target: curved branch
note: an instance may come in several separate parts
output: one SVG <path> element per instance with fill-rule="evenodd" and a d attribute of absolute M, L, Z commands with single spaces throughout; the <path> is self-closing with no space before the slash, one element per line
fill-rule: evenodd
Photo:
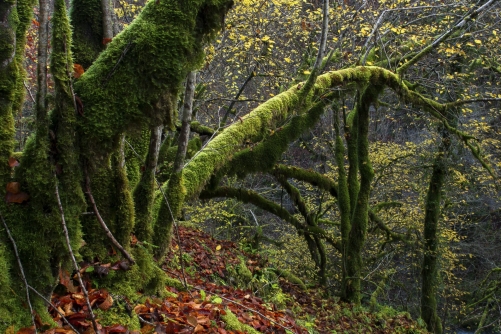
<path fill-rule="evenodd" d="M 183 174 L 183 186 L 186 191 L 187 197 L 192 197 L 198 194 L 213 174 L 230 161 L 245 143 L 255 143 L 261 141 L 266 133 L 295 113 L 295 108 L 300 101 L 299 91 L 297 85 L 262 104 L 227 128 L 209 143 L 186 165 Z M 306 114 L 307 115 L 319 112 L 319 108 L 324 108 L 328 101 L 325 96 L 332 88 L 340 86 L 347 86 L 351 84 L 364 85 L 385 86 L 395 91 L 401 100 L 423 109 L 443 123 L 446 128 L 461 139 L 468 147 L 468 142 L 475 138 L 448 124 L 445 115 L 449 106 L 435 101 L 409 89 L 405 83 L 401 80 L 400 76 L 384 68 L 372 66 L 360 66 L 326 73 L 317 78 L 313 92 L 312 101 L 319 101 Z M 294 139 L 286 138 L 287 143 Z M 312 103 L 307 107 L 312 107 Z M 481 156 L 477 154 L 477 159 Z"/>

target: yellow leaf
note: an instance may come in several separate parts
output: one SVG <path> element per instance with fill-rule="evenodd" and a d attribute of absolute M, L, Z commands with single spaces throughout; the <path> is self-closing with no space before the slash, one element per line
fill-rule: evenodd
<path fill-rule="evenodd" d="M 482 41 L 477 39 L 473 41 L 476 42 L 474 43 L 481 45 L 482 43 Z"/>
<path fill-rule="evenodd" d="M 220 245 L 219 244 L 216 248 L 216 252 L 217 251 L 221 250 L 222 246 Z"/>
<path fill-rule="evenodd" d="M 308 70 L 304 70 L 306 71 L 303 71 L 303 74 L 308 75 L 312 73 Z"/>

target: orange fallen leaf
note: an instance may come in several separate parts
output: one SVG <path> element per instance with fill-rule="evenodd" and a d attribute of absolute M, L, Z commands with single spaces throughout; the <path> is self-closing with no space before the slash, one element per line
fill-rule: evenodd
<path fill-rule="evenodd" d="M 27 193 L 23 192 L 18 192 L 20 193 L 15 194 L 8 192 L 7 191 L 5 198 L 6 202 L 9 203 L 22 203 L 28 200 L 30 197 Z"/>
<path fill-rule="evenodd" d="M 106 311 L 107 310 L 113 305 L 113 299 L 111 295 L 109 293 L 108 295 L 104 301 L 100 304 L 98 305 L 99 309 Z"/>
<path fill-rule="evenodd" d="M 34 326 L 30 326 L 32 327 L 27 327 L 19 329 L 20 330 L 16 333 L 19 334 L 33 334 L 35 333 L 35 329 Z"/>
<path fill-rule="evenodd" d="M 83 67 L 79 64 L 75 64 L 77 63 L 73 64 L 74 74 L 73 73 L 74 78 L 78 79 L 84 72 L 84 71 Z"/>
<path fill-rule="evenodd" d="M 12 194 L 18 194 L 20 191 L 20 183 L 18 182 L 11 182 L 7 183 L 6 191 Z"/>
<path fill-rule="evenodd" d="M 197 324 L 194 330 L 194 333 L 200 333 L 204 332 L 204 327 L 200 326 L 202 325 Z"/>
<path fill-rule="evenodd" d="M 10 157 L 8 161 L 10 167 L 15 167 L 19 166 L 20 163 L 19 162 L 16 158 L 12 157 Z"/>

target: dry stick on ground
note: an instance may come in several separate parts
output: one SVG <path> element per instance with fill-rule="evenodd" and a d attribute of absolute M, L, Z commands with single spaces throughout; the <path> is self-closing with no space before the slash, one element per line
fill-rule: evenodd
<path fill-rule="evenodd" d="M 94 330 L 97 334 L 98 328 L 93 311 L 92 312 L 92 307 L 89 300 L 87 289 L 86 289 L 80 273 L 80 269 L 76 261 L 71 245 L 68 230 L 66 225 L 64 213 L 59 194 L 58 185 L 58 181 L 56 176 L 54 173 L 55 185 L 55 193 L 57 200 L 61 216 L 61 220 L 65 237 L 66 242 L 71 258 L 72 262 L 78 278 L 80 286 L 84 295 L 89 312 L 92 322 Z"/>
<path fill-rule="evenodd" d="M 66 318 L 63 313 L 61 313 L 57 307 L 53 304 L 52 305 L 51 301 L 46 298 L 35 289 L 32 286 L 28 285 L 28 288 L 32 290 L 34 292 L 50 306 L 58 313 L 69 327 L 77 334 L 79 334 L 79 333 L 71 324 Z"/>
<path fill-rule="evenodd" d="M 22 264 L 18 252 L 16 243 L 12 236 L 8 227 L 4 219 L 2 214 L 0 212 L 0 217 L 2 221 L 9 238 L 13 246 L 14 251 L 18 264 L 22 279 L 24 283 L 26 289 L 26 293 L 27 301 L 29 307 L 33 325 L 35 330 L 35 334 L 37 333 L 36 324 L 34 316 L 34 312 L 31 304 L 29 292 L 28 288 L 29 286 L 25 276 Z"/>
<path fill-rule="evenodd" d="M 86 181 L 86 192 L 92 205 L 95 214 L 101 226 L 104 230 L 108 238 L 113 244 L 132 265 L 136 262 L 131 256 L 120 244 L 115 238 L 100 215 L 96 204 L 90 189 L 90 180 L 86 167 L 84 170 Z"/>

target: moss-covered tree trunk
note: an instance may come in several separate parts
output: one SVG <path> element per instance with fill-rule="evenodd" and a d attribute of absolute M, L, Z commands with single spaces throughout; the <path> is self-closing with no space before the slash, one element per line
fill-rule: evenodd
<path fill-rule="evenodd" d="M 447 172 L 447 156 L 450 151 L 451 143 L 451 139 L 450 132 L 442 125 L 440 126 L 441 140 L 433 164 L 432 173 L 425 203 L 424 235 L 424 249 L 422 273 L 421 317 L 426 322 L 428 330 L 433 333 L 441 334 L 443 331 L 441 320 L 437 313 L 439 280 L 439 256 L 438 252 L 439 238 L 438 228 L 441 212 L 441 202 L 443 189 Z M 447 119 L 454 127 L 457 123 L 458 117 L 458 112 L 455 107 L 446 111 Z"/>
<path fill-rule="evenodd" d="M 24 96 L 24 72 L 22 65 L 24 58 L 25 35 L 32 15 L 33 0 L 8 0 L 0 2 L 0 133 L 0 197 L 4 198 L 6 191 L 6 184 L 11 180 L 11 168 L 8 162 L 14 148 L 14 113 L 18 112 Z M 25 302 L 22 292 L 17 295 L 12 293 L 13 289 L 22 288 L 18 283 L 18 271 L 10 243 L 2 224 L 0 224 L 0 296 L 0 320 L 0 332 L 5 332 L 9 324 L 31 323 L 30 315 L 24 311 Z M 0 206 L 2 217 L 6 216 L 7 206 L 2 199 Z"/>
<path fill-rule="evenodd" d="M 342 259 L 341 263 L 342 277 L 341 279 L 342 283 L 342 290 L 345 287 L 347 275 L 346 268 L 347 267 L 346 258 L 342 255 L 346 253 L 351 227 L 351 222 L 350 195 L 348 181 L 345 168 L 345 149 L 340 130 L 339 110 L 335 110 L 334 125 L 336 135 L 335 144 L 335 158 L 338 169 L 338 187 L 337 191 L 338 197 L 338 205 L 341 217 L 340 221 L 341 243 L 341 249 Z"/>
<path fill-rule="evenodd" d="M 344 299 L 351 302 L 360 303 L 361 297 L 361 273 L 363 268 L 362 251 L 365 242 L 367 231 L 369 204 L 369 200 L 371 189 L 371 184 L 374 174 L 369 157 L 369 143 L 368 139 L 369 127 L 369 110 L 371 105 L 376 102 L 381 89 L 380 87 L 369 85 L 361 95 L 357 105 L 354 124 L 357 125 L 357 162 L 360 175 L 360 186 L 355 200 L 350 197 L 350 203 L 354 206 L 351 221 L 351 227 L 343 261 L 346 267 L 346 275 L 342 293 Z"/>
<path fill-rule="evenodd" d="M 441 195 L 445 177 L 444 153 L 442 144 L 441 148 L 434 161 L 432 174 L 426 199 L 424 229 L 424 253 L 422 273 L 421 317 L 426 322 L 428 330 L 433 333 L 442 333 L 442 327 L 440 319 L 437 314 L 438 269 L 438 225 L 441 209 Z"/>

